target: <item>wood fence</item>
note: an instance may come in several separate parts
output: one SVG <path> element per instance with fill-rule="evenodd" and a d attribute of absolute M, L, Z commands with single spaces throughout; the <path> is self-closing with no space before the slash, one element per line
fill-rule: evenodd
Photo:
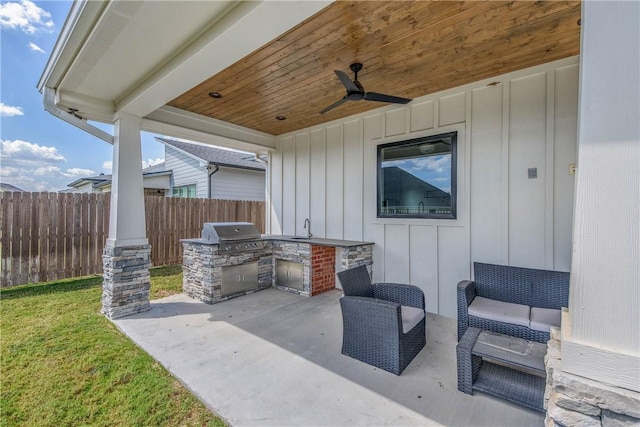
<path fill-rule="evenodd" d="M 102 252 L 108 235 L 110 204 L 110 194 L 0 192 L 0 287 L 8 287 L 22 284 L 42 282 L 102 273 Z M 254 223 L 264 233 L 264 202 L 205 199 L 170 198 L 146 195 L 145 202 L 147 236 L 152 247 L 151 254 L 153 266 L 176 264 L 182 263 L 182 249 L 179 239 L 200 237 L 203 222 L 245 221 Z"/>

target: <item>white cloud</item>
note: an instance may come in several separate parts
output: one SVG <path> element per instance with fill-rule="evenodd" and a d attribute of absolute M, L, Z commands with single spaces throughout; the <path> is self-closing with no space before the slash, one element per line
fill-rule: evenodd
<path fill-rule="evenodd" d="M 37 176 L 59 176 L 61 172 L 60 168 L 56 166 L 43 166 L 45 167 L 40 167 L 36 169 L 35 168 L 34 175 Z"/>
<path fill-rule="evenodd" d="M 441 173 L 450 168 L 451 161 L 451 157 L 448 153 L 447 155 L 425 157 L 414 159 L 409 160 L 411 166 L 411 170 L 417 171 L 426 169 L 434 172 Z"/>
<path fill-rule="evenodd" d="M 149 159 L 145 161 L 144 159 L 142 162 L 142 168 L 144 169 L 148 167 L 156 165 L 165 161 L 164 160 L 163 158 L 157 158 L 155 159 Z M 106 170 L 110 172 L 112 171 L 113 166 L 113 162 L 111 161 L 105 161 L 102 163 L 102 167 Z"/>
<path fill-rule="evenodd" d="M 39 46 L 32 42 L 28 42 L 30 43 L 28 45 L 31 50 L 39 52 L 45 54 L 46 52 L 41 48 Z"/>
<path fill-rule="evenodd" d="M 36 169 L 33 173 L 36 176 L 60 177 L 71 178 L 79 178 L 92 176 L 96 174 L 96 172 L 90 169 L 80 168 L 70 168 L 63 172 L 59 167 L 55 166 L 44 166 Z"/>
<path fill-rule="evenodd" d="M 5 162 L 21 165 L 44 162 L 45 163 L 57 163 L 66 161 L 65 157 L 59 153 L 56 147 L 41 146 L 41 145 L 20 140 L 0 140 L 0 159 Z"/>
<path fill-rule="evenodd" d="M 8 2 L 0 4 L 0 28 L 18 29 L 27 34 L 33 34 L 39 31 L 53 32 L 54 23 L 51 19 L 51 14 L 38 6 L 29 0 L 22 0 L 19 2 Z"/>
<path fill-rule="evenodd" d="M 64 176 L 71 177 L 87 177 L 95 175 L 96 173 L 94 170 L 81 168 L 69 168 L 64 174 Z"/>
<path fill-rule="evenodd" d="M 0 170 L 0 176 L 3 182 L 9 183 L 27 191 L 57 191 L 66 187 L 68 183 L 82 177 L 87 177 L 97 175 L 95 171 L 91 169 L 78 167 L 64 168 L 67 159 L 54 147 L 42 146 L 38 144 L 20 140 L 6 141 L 0 139 L 0 159 L 2 163 Z"/>
<path fill-rule="evenodd" d="M 9 117 L 14 116 L 19 116 L 24 115 L 22 108 L 20 107 L 5 105 L 4 103 L 0 102 L 0 116 L 5 116 Z"/>
<path fill-rule="evenodd" d="M 10 167 L 4 166 L 0 169 L 0 176 L 6 178 L 11 178 L 19 176 L 21 171 L 20 169 L 14 167 Z"/>
<path fill-rule="evenodd" d="M 142 160 L 142 165 L 143 169 L 148 167 L 156 165 L 165 161 L 164 160 L 163 158 L 157 158 L 155 159 L 149 159 L 146 161 Z"/>

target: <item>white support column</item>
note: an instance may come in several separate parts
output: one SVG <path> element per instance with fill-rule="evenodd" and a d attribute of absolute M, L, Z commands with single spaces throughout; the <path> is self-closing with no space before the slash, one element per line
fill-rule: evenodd
<path fill-rule="evenodd" d="M 116 247 L 148 244 L 146 233 L 141 145 L 140 126 L 141 118 L 119 113 L 116 118 L 113 151 L 111 198 L 109 236 L 106 245 Z"/>
<path fill-rule="evenodd" d="M 552 329 L 546 357 L 547 383 L 545 394 L 546 426 L 570 425 L 593 426 L 623 426 L 640 425 L 640 80 L 640 2 L 636 1 L 582 1 L 578 134 L 578 147 L 573 230 L 573 249 L 568 309 L 563 310 L 560 330 Z"/>
<path fill-rule="evenodd" d="M 150 248 L 146 234 L 140 127 L 141 118 L 119 113 L 115 121 L 115 135 L 113 149 L 113 166 L 109 234 L 103 254 L 104 274 L 102 300 L 102 312 L 110 318 L 118 318 L 150 309 L 149 299 L 150 279 L 149 269 L 150 265 Z"/>
<path fill-rule="evenodd" d="M 640 393 L 640 25 L 640 1 L 584 1 L 582 5 L 581 77 L 579 99 L 578 158 L 576 185 L 572 262 L 569 307 L 562 320 L 562 371 L 605 384 Z"/>

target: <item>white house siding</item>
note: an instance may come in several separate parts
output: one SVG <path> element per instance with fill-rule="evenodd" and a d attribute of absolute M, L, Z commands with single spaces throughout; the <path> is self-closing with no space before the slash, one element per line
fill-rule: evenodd
<path fill-rule="evenodd" d="M 207 175 L 207 171 L 206 166 L 201 165 L 201 162 L 195 159 L 169 147 L 165 148 L 165 170 L 173 170 L 170 194 L 171 195 L 173 187 L 175 187 L 192 184 L 196 184 L 197 194 L 198 198 L 208 198 Z"/>
<path fill-rule="evenodd" d="M 94 192 L 93 186 L 93 182 L 87 182 L 81 185 L 73 189 L 74 194 L 75 193 L 90 193 Z"/>
<path fill-rule="evenodd" d="M 217 199 L 238 200 L 261 201 L 265 201 L 265 173 L 257 171 L 235 169 L 236 168 L 221 167 L 212 177 L 212 198 Z"/>
<path fill-rule="evenodd" d="M 575 163 L 577 114 L 578 58 L 574 57 L 497 77 L 417 99 L 407 106 L 390 106 L 279 137 L 278 150 L 271 154 L 268 189 L 270 203 L 268 224 L 271 233 L 304 234 L 303 221 L 309 216 L 314 236 L 374 241 L 374 280 L 414 283 L 425 291 L 427 311 L 456 317 L 456 283 L 472 276 L 472 261 L 478 261 L 568 271 L 570 267 L 573 199 L 573 177 L 569 173 L 569 163 Z M 376 148 L 378 144 L 452 131 L 458 130 L 458 216 L 457 220 L 376 219 Z M 528 179 L 528 169 L 536 167 L 538 179 Z"/>

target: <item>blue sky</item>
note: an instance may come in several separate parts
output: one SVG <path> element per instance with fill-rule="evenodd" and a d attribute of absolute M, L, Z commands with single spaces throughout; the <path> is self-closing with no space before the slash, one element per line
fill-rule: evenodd
<path fill-rule="evenodd" d="M 395 166 L 400 168 L 426 182 L 448 193 L 451 193 L 451 154 L 426 156 L 411 159 L 387 161 L 383 162 L 382 167 L 388 167 Z"/>
<path fill-rule="evenodd" d="M 84 132 L 44 111 L 41 94 L 37 91 L 36 86 L 71 6 L 71 1 L 23 1 L 0 1 L 0 141 L 0 182 L 12 184 L 26 191 L 55 191 L 67 188 L 67 184 L 81 177 L 111 172 L 112 146 L 105 142 Z M 164 147 L 153 139 L 154 134 L 142 133 L 142 156 L 144 166 L 162 161 L 164 155 Z M 112 133 L 111 127 L 107 127 L 108 132 Z"/>

